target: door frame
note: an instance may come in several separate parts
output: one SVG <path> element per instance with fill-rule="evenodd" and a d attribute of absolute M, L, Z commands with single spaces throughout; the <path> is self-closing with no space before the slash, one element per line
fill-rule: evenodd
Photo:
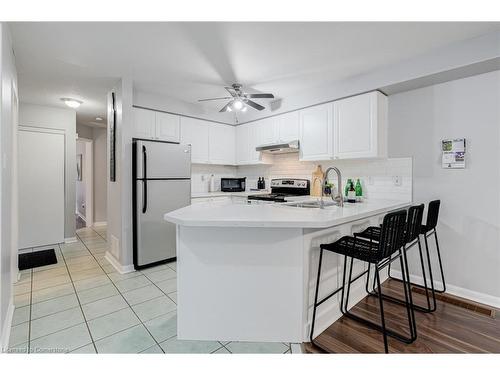
<path fill-rule="evenodd" d="M 86 138 L 78 137 L 77 142 L 81 141 L 85 147 L 85 154 L 84 167 L 82 172 L 85 177 L 85 217 L 86 227 L 92 227 L 94 224 L 94 199 L 93 195 L 94 191 L 93 186 L 93 140 Z"/>

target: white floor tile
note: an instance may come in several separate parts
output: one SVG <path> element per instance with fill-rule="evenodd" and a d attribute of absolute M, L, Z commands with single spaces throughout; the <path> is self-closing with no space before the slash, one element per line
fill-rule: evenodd
<path fill-rule="evenodd" d="M 11 327 L 11 331 L 9 339 L 9 347 L 15 347 L 29 340 L 29 322 L 25 323 L 22 323 L 22 324 Z"/>
<path fill-rule="evenodd" d="M 128 307 L 128 305 L 121 295 L 117 295 L 110 297 L 106 298 L 95 301 L 88 304 L 82 305 L 82 308 L 86 319 L 91 320 L 99 317 Z"/>
<path fill-rule="evenodd" d="M 62 330 L 52 334 L 47 335 L 31 341 L 30 346 L 30 353 L 66 353 L 78 348 L 79 348 L 92 342 L 92 341 L 85 323 L 66 329 Z"/>
<path fill-rule="evenodd" d="M 139 353 L 142 354 L 162 354 L 164 353 L 161 348 L 157 345 L 154 346 L 149 348 Z"/>
<path fill-rule="evenodd" d="M 30 320 L 30 305 L 22 307 L 15 308 L 13 316 L 12 325 L 16 325 L 27 322 Z"/>
<path fill-rule="evenodd" d="M 68 310 L 63 311 L 44 317 L 37 319 L 31 321 L 31 338 L 32 340 L 55 332 L 84 322 L 84 318 L 82 313 L 80 307 L 76 307 Z"/>
<path fill-rule="evenodd" d="M 95 319 L 88 322 L 91 333 L 94 340 L 98 340 L 111 335 L 118 332 L 131 327 L 140 323 L 139 319 L 137 317 L 130 308 L 126 308 L 110 314 Z"/>
<path fill-rule="evenodd" d="M 74 293 L 74 289 L 71 283 L 60 285 L 53 287 L 32 292 L 32 304 L 44 301 L 50 299 Z"/>
<path fill-rule="evenodd" d="M 177 275 L 176 272 L 169 268 L 168 269 L 162 270 L 155 272 L 149 273 L 147 274 L 147 278 L 154 283 L 155 283 L 170 279 L 175 279 Z"/>
<path fill-rule="evenodd" d="M 141 275 L 139 275 L 139 276 L 119 281 L 115 282 L 115 285 L 121 293 L 125 292 L 143 287 L 147 285 L 150 285 L 151 283 L 145 276 Z"/>
<path fill-rule="evenodd" d="M 56 313 L 65 310 L 79 306 L 78 300 L 75 293 L 70 294 L 45 301 L 37 303 L 32 305 L 31 319 L 36 319 Z"/>
<path fill-rule="evenodd" d="M 163 341 L 177 334 L 177 317 L 176 312 L 172 312 L 165 315 L 160 316 L 144 323 L 144 324 L 155 339 L 159 342 Z"/>
<path fill-rule="evenodd" d="M 288 346 L 281 343 L 272 343 L 264 342 L 260 343 L 256 342 L 231 342 L 225 346 L 232 353 L 257 353 L 261 354 L 268 353 L 275 353 L 273 354 L 283 353 L 288 350 L 290 350 Z"/>
<path fill-rule="evenodd" d="M 96 354 L 96 350 L 95 349 L 94 344 L 89 344 L 84 346 L 83 346 L 74 350 L 69 353 L 71 354 Z"/>
<path fill-rule="evenodd" d="M 169 294 L 177 291 L 177 286 L 176 279 L 169 279 L 164 281 L 156 283 L 155 283 L 165 294 Z"/>
<path fill-rule="evenodd" d="M 165 296 L 162 296 L 133 306 L 132 308 L 143 322 L 176 310 L 176 304 L 172 300 Z"/>
<path fill-rule="evenodd" d="M 173 353 L 211 353 L 223 347 L 220 343 L 215 341 L 198 341 L 182 340 L 178 340 L 177 337 L 173 337 L 159 344 L 166 354 Z"/>
<path fill-rule="evenodd" d="M 214 352 L 212 353 L 215 354 L 230 354 L 232 353 L 225 348 L 226 347 L 222 347 L 220 348 Z"/>
<path fill-rule="evenodd" d="M 138 353 L 151 347 L 155 342 L 143 325 L 137 325 L 137 326 L 130 328 L 95 342 L 98 353 Z"/>
<path fill-rule="evenodd" d="M 95 288 L 82 290 L 77 292 L 79 300 L 82 305 L 86 304 L 105 298 L 113 296 L 119 294 L 118 290 L 116 288 L 113 284 L 110 283 L 105 285 L 101 286 Z"/>
<path fill-rule="evenodd" d="M 110 284 L 112 283 L 106 275 L 102 275 L 100 276 L 99 276 L 74 282 L 75 289 L 78 291 L 94 288 L 105 285 Z"/>
<path fill-rule="evenodd" d="M 130 305 L 135 305 L 164 295 L 160 289 L 154 285 L 149 285 L 147 286 L 123 293 L 123 296 L 127 301 Z"/>

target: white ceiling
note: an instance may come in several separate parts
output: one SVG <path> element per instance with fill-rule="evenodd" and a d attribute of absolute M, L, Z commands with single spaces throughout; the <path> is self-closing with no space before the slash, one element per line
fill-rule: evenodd
<path fill-rule="evenodd" d="M 85 101 L 77 111 L 77 122 L 95 126 L 95 116 L 105 117 L 105 94 L 121 76 L 132 78 L 136 90 L 160 94 L 193 104 L 200 98 L 226 96 L 223 87 L 237 81 L 251 92 L 271 92 L 281 99 L 331 82 L 354 76 L 421 55 L 443 46 L 468 39 L 500 29 L 500 23 L 366 23 L 281 23 L 277 22 L 265 23 L 105 23 L 10 23 L 19 78 L 20 95 L 21 101 L 54 106 L 64 106 L 58 98 L 72 97 Z M 208 111 L 217 111 L 225 102 L 204 104 Z"/>

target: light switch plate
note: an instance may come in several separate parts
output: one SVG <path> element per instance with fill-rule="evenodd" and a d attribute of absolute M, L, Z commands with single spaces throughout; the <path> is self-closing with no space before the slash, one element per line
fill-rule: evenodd
<path fill-rule="evenodd" d="M 393 182 L 395 186 L 401 186 L 402 184 L 402 180 L 401 176 L 393 176 Z"/>

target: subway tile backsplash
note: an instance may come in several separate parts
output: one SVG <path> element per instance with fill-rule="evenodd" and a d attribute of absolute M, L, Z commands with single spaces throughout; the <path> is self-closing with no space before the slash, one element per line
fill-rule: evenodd
<path fill-rule="evenodd" d="M 266 181 L 266 187 L 269 187 L 270 179 L 286 177 L 311 179 L 312 173 L 319 163 L 325 171 L 329 166 L 336 165 L 342 172 L 344 187 L 348 178 L 360 178 L 363 185 L 363 193 L 366 198 L 393 199 L 412 201 L 412 158 L 404 158 L 365 160 L 342 160 L 315 162 L 300 162 L 297 154 L 273 155 L 274 161 L 272 165 L 232 166 L 200 165 L 192 165 L 192 192 L 208 192 L 209 176 L 214 173 L 216 190 L 220 190 L 220 177 L 247 177 L 247 189 L 256 188 L 258 177 L 264 177 Z M 394 180 L 396 176 L 400 177 L 400 185 L 396 185 Z M 332 177 L 336 181 L 333 172 Z"/>

